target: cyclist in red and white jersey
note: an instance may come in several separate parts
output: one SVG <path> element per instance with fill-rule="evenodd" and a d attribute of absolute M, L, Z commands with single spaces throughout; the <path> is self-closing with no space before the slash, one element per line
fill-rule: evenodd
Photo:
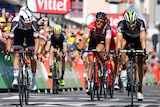
<path fill-rule="evenodd" d="M 107 17 L 105 13 L 103 12 L 98 12 L 96 15 L 96 20 L 93 22 L 89 24 L 87 28 L 88 28 L 84 38 L 79 44 L 78 47 L 80 49 L 82 49 L 89 38 L 90 42 L 89 40 L 89 45 L 88 50 L 95 49 L 98 51 L 101 51 L 106 50 L 107 54 L 108 53 L 110 49 L 111 33 L 111 28 L 110 24 L 107 23 Z M 86 92 L 89 93 L 90 81 L 89 83 L 90 78 L 91 64 L 93 62 L 94 56 L 88 53 L 88 62 L 89 60 L 88 69 L 88 90 L 87 88 Z M 104 59 L 104 53 L 102 53 L 100 52 L 98 56 L 101 61 L 103 66 L 103 70 L 106 74 L 107 76 L 106 69 L 106 65 Z"/>

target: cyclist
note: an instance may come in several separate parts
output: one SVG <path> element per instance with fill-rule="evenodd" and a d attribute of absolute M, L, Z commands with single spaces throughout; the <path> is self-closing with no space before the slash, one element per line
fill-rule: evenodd
<path fill-rule="evenodd" d="M 88 50 L 92 49 L 96 49 L 97 51 L 102 51 L 106 49 L 107 54 L 108 53 L 110 49 L 108 48 L 110 48 L 111 34 L 111 28 L 109 24 L 107 22 L 107 15 L 103 12 L 97 12 L 96 15 L 96 21 L 95 21 L 88 25 L 88 29 L 86 34 L 85 35 L 85 36 L 81 42 L 79 43 L 78 48 L 81 49 L 84 47 L 85 43 L 87 43 L 88 39 L 90 39 L 89 43 Z M 88 52 L 88 62 L 89 60 L 88 69 L 88 80 L 87 85 L 88 83 L 88 89 L 86 90 L 87 94 L 89 94 L 90 82 L 89 83 L 90 79 L 91 65 L 92 61 L 93 63 L 93 59 L 94 57 L 90 54 Z M 106 69 L 106 65 L 104 59 L 104 53 L 102 53 L 100 52 L 99 55 L 98 55 L 101 61 L 103 66 L 103 70 L 106 74 L 107 76 Z"/>
<path fill-rule="evenodd" d="M 131 10 L 128 10 L 124 15 L 124 20 L 123 20 L 118 23 L 117 38 L 117 50 L 119 49 L 123 49 L 131 43 L 134 43 L 134 49 L 140 49 L 145 50 L 146 48 L 146 30 L 144 21 L 139 18 L 138 17 L 137 13 Z M 138 65 L 137 56 L 136 59 L 136 80 L 138 84 L 138 88 L 137 97 L 138 100 L 143 100 L 144 98 L 142 92 L 142 78 L 144 77 L 140 77 L 138 75 Z M 126 66 L 126 55 L 125 53 L 121 55 L 122 70 L 123 69 L 124 71 L 127 67 Z M 117 69 L 115 81 L 115 88 L 119 88 L 118 85 L 119 66 L 118 65 Z M 143 69 L 142 71 L 142 76 L 143 76 Z M 119 65 L 119 62 L 118 63 Z"/>
<path fill-rule="evenodd" d="M 31 59 L 31 63 L 32 77 L 32 83 L 31 87 L 32 89 L 35 88 L 35 84 L 36 66 L 36 60 L 35 60 L 37 55 L 39 43 L 38 35 L 39 37 L 37 21 L 36 20 L 31 13 L 31 12 L 26 9 L 22 8 L 21 10 L 20 8 L 19 14 L 15 17 L 14 17 L 12 21 L 10 33 L 7 40 L 7 45 L 6 47 L 7 53 L 5 57 L 8 58 L 9 54 L 10 51 L 11 53 L 11 46 L 14 50 L 18 50 L 23 48 L 24 44 L 26 44 L 27 48 L 33 50 L 34 52 L 34 58 Z M 19 67 L 18 68 L 19 54 L 17 53 L 14 54 L 13 69 L 14 79 L 12 85 L 14 86 L 12 87 L 17 87 L 18 81 Z M 13 47 L 12 44 L 12 39 L 13 41 Z M 24 40 L 25 38 L 25 42 Z"/>
<path fill-rule="evenodd" d="M 50 74 L 49 72 L 48 77 L 52 77 L 52 68 L 51 70 L 53 63 L 53 56 L 54 56 L 52 51 L 57 48 L 60 48 L 61 53 L 59 54 L 61 62 L 62 62 L 62 74 L 60 78 L 60 85 L 63 86 L 65 85 L 64 77 L 65 67 L 65 58 L 67 47 L 67 41 L 65 35 L 66 37 L 66 35 L 65 31 L 62 30 L 62 26 L 60 25 L 55 25 L 53 28 L 53 32 L 51 32 L 51 36 L 50 40 L 49 38 L 45 47 L 45 52 L 44 56 L 47 56 L 48 51 L 49 53 L 50 54 L 49 56 Z M 51 51 L 50 53 L 49 51 L 50 49 Z"/>

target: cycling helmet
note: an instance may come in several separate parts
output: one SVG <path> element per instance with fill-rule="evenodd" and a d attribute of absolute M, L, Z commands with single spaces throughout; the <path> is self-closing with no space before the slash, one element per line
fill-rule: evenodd
<path fill-rule="evenodd" d="M 57 35 L 61 34 L 62 30 L 62 26 L 60 25 L 55 25 L 53 29 L 54 30 L 54 34 L 58 34 Z"/>
<path fill-rule="evenodd" d="M 126 22 L 127 20 L 127 22 L 132 24 L 132 23 L 136 22 L 136 21 L 138 17 L 138 15 L 136 14 L 137 13 L 131 10 L 130 10 L 128 11 L 124 14 L 124 18 Z"/>
<path fill-rule="evenodd" d="M 98 12 L 96 15 L 96 19 L 101 19 L 105 21 L 107 18 L 106 14 L 103 12 Z"/>
<path fill-rule="evenodd" d="M 31 23 L 33 19 L 33 17 L 30 11 L 29 11 L 25 9 L 21 9 L 19 13 L 19 15 L 21 18 L 24 24 L 25 23 Z"/>
<path fill-rule="evenodd" d="M 4 17 L 0 17 L 0 23 L 6 23 L 6 19 Z"/>

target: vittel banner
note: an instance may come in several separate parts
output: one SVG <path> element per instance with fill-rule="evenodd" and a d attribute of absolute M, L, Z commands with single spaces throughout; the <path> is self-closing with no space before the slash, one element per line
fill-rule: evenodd
<path fill-rule="evenodd" d="M 55 14 L 67 14 L 71 9 L 71 0 L 27 0 L 27 7 L 31 10 L 29 11 L 40 13 Z"/>

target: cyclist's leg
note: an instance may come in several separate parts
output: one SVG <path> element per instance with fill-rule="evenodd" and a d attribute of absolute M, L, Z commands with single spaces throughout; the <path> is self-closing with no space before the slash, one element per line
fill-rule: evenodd
<path fill-rule="evenodd" d="M 120 63 L 121 62 L 123 67 L 124 67 L 126 62 L 125 63 L 126 55 L 125 53 L 122 53 L 121 56 L 120 62 L 118 59 L 117 61 L 116 74 L 115 81 L 114 85 L 115 84 L 114 88 L 117 89 L 119 89 L 118 82 L 119 77 Z M 126 37 L 122 35 L 118 35 L 117 38 L 117 43 L 116 48 L 118 52 L 118 49 L 124 49 L 127 43 L 128 38 L 123 38 Z"/>
<path fill-rule="evenodd" d="M 102 64 L 103 68 L 103 74 L 107 76 L 108 73 L 105 71 L 107 71 L 106 68 L 106 64 L 104 58 L 104 53 L 102 52 L 99 53 L 99 58 Z M 97 43 L 96 50 L 99 51 L 103 51 L 104 49 L 105 48 L 103 43 L 99 43 L 98 45 Z"/>
<path fill-rule="evenodd" d="M 110 58 L 111 63 L 112 67 L 112 71 L 114 74 L 114 78 L 115 76 L 115 71 L 117 66 L 116 63 L 115 59 L 113 55 L 111 55 Z"/>
<path fill-rule="evenodd" d="M 136 77 L 137 75 L 136 79 L 138 83 L 138 87 L 137 98 L 139 100 L 143 100 L 144 98 L 143 94 L 142 93 L 142 86 L 143 80 L 144 70 L 143 66 L 144 62 L 143 64 L 144 60 L 142 56 L 138 56 L 137 59 L 136 66 L 137 64 L 137 68 L 136 73 L 137 73 Z M 145 44 L 146 46 L 145 41 L 146 40 L 144 35 L 138 38 L 136 38 L 135 43 L 135 49 L 140 49 L 144 50 L 146 48 Z"/>
<path fill-rule="evenodd" d="M 94 54 L 92 53 L 88 53 L 88 63 L 89 61 L 88 66 L 88 74 L 87 72 L 88 76 L 87 85 L 86 93 L 89 94 L 90 84 L 91 75 L 91 71 L 92 63 L 94 58 Z"/>
<path fill-rule="evenodd" d="M 66 64 L 65 61 L 65 55 L 64 57 L 62 51 L 60 54 L 60 59 L 62 63 L 62 65 L 61 72 L 62 72 L 61 76 L 60 80 L 61 78 L 60 82 L 61 86 L 64 86 L 65 85 L 64 76 Z"/>
<path fill-rule="evenodd" d="M 14 55 L 13 67 L 13 71 L 14 79 L 12 83 L 12 86 L 15 87 L 18 85 L 18 81 L 19 69 L 18 62 L 19 64 L 19 54 L 17 53 L 15 54 Z"/>
<path fill-rule="evenodd" d="M 39 46 L 39 38 L 38 37 L 34 37 L 32 32 L 33 31 L 29 30 L 27 32 L 26 30 L 26 34 L 25 38 L 26 36 L 26 41 L 25 41 L 27 46 L 29 49 L 30 50 L 34 52 L 34 55 L 37 55 Z M 36 89 L 36 84 L 35 86 L 36 80 L 36 68 L 37 68 L 36 64 L 37 66 L 36 62 L 37 58 L 35 59 L 36 58 L 31 58 L 31 54 L 30 56 L 31 60 L 31 64 L 32 76 L 32 82 L 31 87 L 32 89 Z M 32 57 L 36 57 L 38 56 L 34 56 Z"/>
<path fill-rule="evenodd" d="M 54 56 L 53 52 L 54 48 L 55 47 L 51 46 L 49 54 L 49 59 L 48 57 L 50 71 L 48 74 L 48 77 L 51 78 L 52 76 L 52 72 L 53 60 Z"/>
<path fill-rule="evenodd" d="M 14 42 L 13 47 L 12 45 L 12 41 L 9 41 L 12 39 L 7 39 L 9 40 L 8 43 L 10 43 L 6 45 L 8 45 L 7 48 L 9 49 L 6 49 L 10 51 L 11 47 L 12 46 L 14 51 L 16 48 L 16 50 L 24 48 L 21 46 L 23 46 L 24 38 L 25 33 L 23 36 L 20 34 L 23 34 L 22 31 L 18 30 L 15 31 L 15 36 L 13 38 L 13 44 Z M 19 60 L 19 54 L 17 53 L 18 54 L 14 54 L 13 69 L 14 79 L 12 85 L 14 87 L 16 87 L 18 83 L 18 80 L 17 80 L 19 73 L 19 64 L 18 66 Z"/>
<path fill-rule="evenodd" d="M 136 82 L 138 83 L 137 86 L 138 84 L 137 96 L 137 100 L 143 100 L 144 98 L 143 94 L 142 93 L 142 89 L 143 79 L 144 71 L 143 64 L 143 60 L 142 56 L 140 56 L 136 58 Z"/>

